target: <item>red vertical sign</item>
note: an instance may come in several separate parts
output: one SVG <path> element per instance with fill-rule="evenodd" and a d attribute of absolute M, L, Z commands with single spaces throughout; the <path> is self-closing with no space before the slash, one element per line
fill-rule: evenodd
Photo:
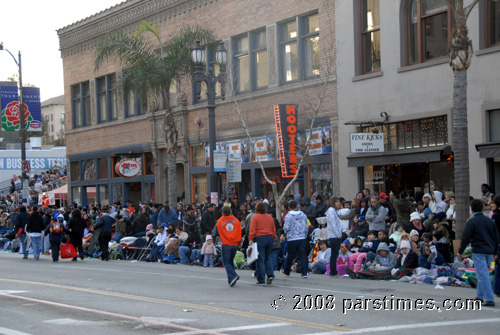
<path fill-rule="evenodd" d="M 274 105 L 274 111 L 277 135 L 279 155 L 282 173 L 282 177 L 294 177 L 297 171 L 298 164 L 297 159 L 297 146 L 296 148 L 298 119 L 297 116 L 297 105 L 283 105 Z"/>

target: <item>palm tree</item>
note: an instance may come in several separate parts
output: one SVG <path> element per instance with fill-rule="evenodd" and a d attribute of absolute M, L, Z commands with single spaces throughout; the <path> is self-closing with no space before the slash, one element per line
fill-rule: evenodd
<path fill-rule="evenodd" d="M 125 92 L 135 92 L 143 105 L 149 105 L 149 111 L 154 111 L 157 107 L 157 97 L 161 97 L 165 110 L 165 137 L 167 152 L 167 177 L 168 201 L 172 204 L 177 202 L 176 161 L 176 156 L 178 148 L 177 139 L 178 132 L 175 126 L 173 114 L 170 105 L 169 96 L 172 83 L 179 82 L 183 78 L 191 78 L 193 71 L 193 65 L 191 59 L 191 54 L 195 41 L 199 40 L 205 45 L 211 45 L 216 41 L 213 33 L 208 29 L 198 26 L 184 26 L 164 43 L 161 38 L 158 25 L 153 25 L 143 20 L 139 25 L 137 31 L 131 35 L 121 31 L 109 34 L 101 39 L 96 47 L 95 62 L 96 71 L 105 61 L 113 59 L 118 60 L 123 69 L 122 83 Z M 154 34 L 157 44 L 145 38 L 146 33 Z"/>
<path fill-rule="evenodd" d="M 469 216 L 469 204 L 470 186 L 469 163 L 468 129 L 467 116 L 467 71 L 470 66 L 473 53 L 472 48 L 472 44 L 468 36 L 467 20 L 472 10 L 479 0 L 472 1 L 468 6 L 464 6 L 464 0 L 448 0 L 453 12 L 455 22 L 452 32 L 451 42 L 449 48 L 449 63 L 454 73 L 453 90 L 453 141 L 454 163 L 455 187 L 456 203 L 455 207 L 456 211 L 456 239 L 460 240 L 464 230 L 466 221 Z"/>

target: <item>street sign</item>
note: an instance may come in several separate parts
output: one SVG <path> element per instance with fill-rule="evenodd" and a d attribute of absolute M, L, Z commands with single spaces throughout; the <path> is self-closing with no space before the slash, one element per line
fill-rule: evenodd
<path fill-rule="evenodd" d="M 242 181 L 241 165 L 241 161 L 239 162 L 227 162 L 227 172 L 226 170 L 227 177 L 227 181 L 230 183 L 238 183 Z"/>
<path fill-rule="evenodd" d="M 25 173 L 29 173 L 30 171 L 30 162 L 27 160 L 26 160 L 22 162 L 22 171 Z"/>

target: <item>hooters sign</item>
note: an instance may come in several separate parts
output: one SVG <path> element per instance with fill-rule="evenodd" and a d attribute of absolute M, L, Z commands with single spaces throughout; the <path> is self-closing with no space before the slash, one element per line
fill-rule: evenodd
<path fill-rule="evenodd" d="M 277 134 L 280 163 L 283 177 L 294 177 L 297 171 L 298 166 L 297 157 L 297 134 L 298 122 L 297 105 L 287 105 L 282 104 L 278 105 L 274 105 L 274 111 Z"/>
<path fill-rule="evenodd" d="M 135 160 L 131 159 L 125 159 L 120 161 L 115 165 L 115 169 L 116 173 L 124 177 L 133 177 L 139 175 L 141 172 L 141 163 Z"/>

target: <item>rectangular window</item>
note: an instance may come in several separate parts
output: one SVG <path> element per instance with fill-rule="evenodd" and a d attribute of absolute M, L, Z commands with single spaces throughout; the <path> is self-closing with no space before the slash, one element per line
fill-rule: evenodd
<path fill-rule="evenodd" d="M 488 42 L 490 47 L 496 45 L 500 43 L 500 1 L 496 0 L 488 0 L 487 20 L 485 20 L 488 24 L 487 31 L 489 35 Z"/>
<path fill-rule="evenodd" d="M 283 27 L 282 37 L 283 67 L 284 81 L 287 82 L 298 80 L 299 76 L 299 62 L 298 57 L 297 34 L 298 36 L 297 27 L 297 23 L 294 19 L 294 21 L 284 24 Z"/>
<path fill-rule="evenodd" d="M 266 31 L 262 30 L 254 33 L 252 33 L 253 41 L 252 45 L 253 59 L 253 64 L 255 68 L 252 72 L 255 73 L 255 89 L 263 88 L 268 86 L 268 67 L 267 48 Z"/>
<path fill-rule="evenodd" d="M 96 79 L 97 106 L 98 122 L 105 122 L 118 119 L 117 104 L 116 79 L 115 74 L 112 74 Z"/>
<path fill-rule="evenodd" d="M 106 79 L 104 76 L 103 78 L 99 78 L 96 80 L 97 94 L 97 106 L 98 122 L 104 122 L 108 121 L 107 99 L 106 94 Z"/>
<path fill-rule="evenodd" d="M 71 162 L 71 180 L 74 181 L 80 181 L 80 163 L 79 161 L 77 162 Z"/>
<path fill-rule="evenodd" d="M 81 91 L 79 83 L 78 85 L 73 85 L 71 88 L 72 99 L 73 119 L 73 128 L 77 128 L 82 126 L 82 108 Z"/>
<path fill-rule="evenodd" d="M 319 42 L 319 16 L 320 15 L 316 14 L 303 18 L 304 30 L 304 34 L 302 35 L 303 43 L 305 46 L 304 69 L 306 78 L 317 76 L 319 76 L 320 72 L 320 65 Z"/>
<path fill-rule="evenodd" d="M 101 179 L 107 179 L 108 177 L 108 162 L 107 158 L 101 158 L 98 160 L 99 164 L 99 174 L 98 178 Z"/>
<path fill-rule="evenodd" d="M 215 54 L 219 46 L 212 48 L 206 48 L 206 63 L 203 69 L 203 72 L 206 73 L 208 67 L 211 66 L 213 70 L 214 76 L 218 76 L 220 72 L 220 66 L 216 63 L 215 58 Z M 197 99 L 195 92 L 193 89 L 194 97 L 193 101 L 198 102 L 196 101 L 207 100 L 207 87 L 205 81 L 201 82 L 200 99 Z M 217 83 L 215 89 L 216 97 L 221 97 L 221 88 L 220 83 Z"/>
<path fill-rule="evenodd" d="M 320 72 L 319 27 L 319 14 L 313 14 L 311 15 L 298 17 L 293 20 L 280 25 L 280 58 L 281 77 L 283 83 L 306 79 L 319 76 Z"/>
<path fill-rule="evenodd" d="M 207 175 L 205 174 L 200 174 L 198 175 L 192 175 L 193 195 L 193 203 L 200 203 L 204 202 L 204 200 L 208 193 L 207 192 L 208 188 L 207 187 Z"/>
<path fill-rule="evenodd" d="M 191 147 L 192 155 L 192 167 L 204 167 L 206 166 L 205 157 L 205 147 L 201 145 L 199 146 L 195 146 Z"/>
<path fill-rule="evenodd" d="M 362 36 L 362 69 L 363 73 L 367 73 L 380 71 L 381 67 L 380 30 L 380 13 L 379 0 L 362 0 L 362 28 L 361 32 Z"/>
<path fill-rule="evenodd" d="M 490 137 L 489 141 L 492 142 L 500 141 L 500 109 L 496 109 L 498 110 L 491 110 L 489 113 L 489 137 Z"/>
<path fill-rule="evenodd" d="M 82 84 L 83 103 L 83 107 L 84 121 L 85 122 L 84 126 L 88 126 L 91 125 L 91 115 L 90 94 L 90 87 L 89 82 L 87 82 Z"/>
<path fill-rule="evenodd" d="M 407 10 L 407 43 L 408 63 L 410 64 L 422 62 L 446 56 L 448 55 L 448 44 L 451 34 L 452 15 L 448 0 L 409 0 Z"/>

